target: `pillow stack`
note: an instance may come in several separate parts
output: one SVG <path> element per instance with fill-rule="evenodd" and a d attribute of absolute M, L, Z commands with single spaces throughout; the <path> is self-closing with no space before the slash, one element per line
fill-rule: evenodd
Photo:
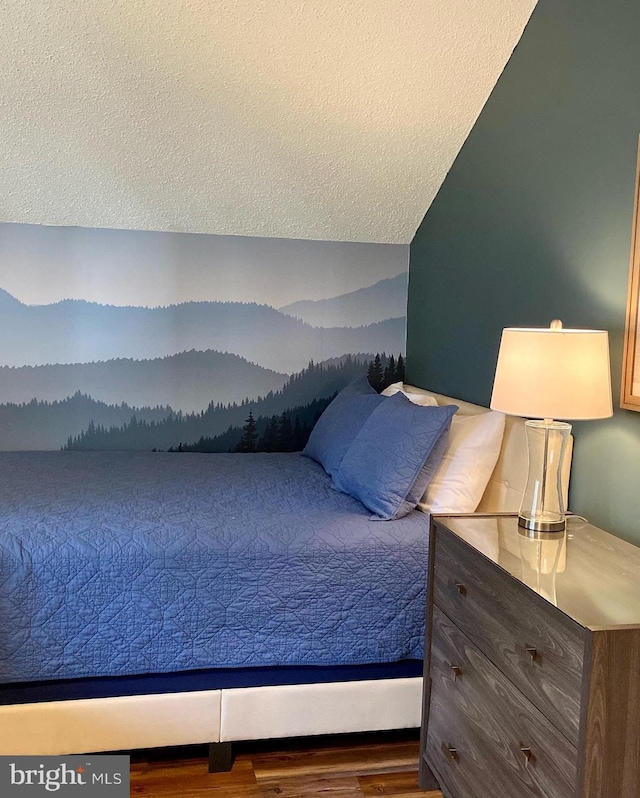
<path fill-rule="evenodd" d="M 378 405 L 384 401 L 384 397 L 376 392 L 370 385 L 367 379 L 365 377 L 346 386 L 324 411 L 313 428 L 303 454 L 319 462 L 333 479 L 337 472 L 344 455 L 369 416 Z"/>
<path fill-rule="evenodd" d="M 322 464 L 338 489 L 357 498 L 381 520 L 401 518 L 415 508 L 435 475 L 446 450 L 451 419 L 458 408 L 453 405 L 438 407 L 434 400 L 425 405 L 415 403 L 401 390 L 393 391 L 391 396 L 379 395 L 364 377 L 344 389 L 326 409 L 314 427 L 303 453 Z"/>

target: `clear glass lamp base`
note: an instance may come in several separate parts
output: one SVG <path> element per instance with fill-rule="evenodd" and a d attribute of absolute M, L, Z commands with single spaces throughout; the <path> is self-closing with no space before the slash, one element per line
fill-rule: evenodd
<path fill-rule="evenodd" d="M 544 419 L 545 420 L 526 420 L 525 425 L 529 462 L 527 481 L 518 517 L 519 526 L 528 530 L 548 532 L 564 531 L 566 525 L 565 518 L 564 494 L 562 482 L 562 466 L 571 428 L 571 424 Z"/>

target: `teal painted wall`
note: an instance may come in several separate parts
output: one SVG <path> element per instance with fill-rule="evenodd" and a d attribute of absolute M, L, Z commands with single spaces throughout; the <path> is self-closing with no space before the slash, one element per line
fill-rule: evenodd
<path fill-rule="evenodd" d="M 618 409 L 638 134 L 640 130 L 640 2 L 635 0 L 540 0 L 521 40 L 411 244 L 406 381 L 482 404 L 489 403 L 501 331 L 505 326 L 547 326 L 552 318 L 560 318 L 567 327 L 607 328 L 610 335 L 615 414 L 611 420 L 574 423 L 575 446 L 569 507 L 605 529 L 640 544 L 640 413 Z"/>

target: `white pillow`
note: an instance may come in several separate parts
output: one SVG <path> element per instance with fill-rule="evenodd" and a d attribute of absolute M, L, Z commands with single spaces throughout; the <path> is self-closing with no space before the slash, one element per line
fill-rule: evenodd
<path fill-rule="evenodd" d="M 483 495 L 499 456 L 505 427 L 505 414 L 492 410 L 478 415 L 455 415 L 452 420 L 447 448 L 440 464 L 418 506 L 426 512 L 435 513 L 449 512 L 454 513 L 470 513 L 475 511 Z"/>
<path fill-rule="evenodd" d="M 381 395 L 386 396 L 391 396 L 399 392 L 403 393 L 410 401 L 417 405 L 424 406 L 438 406 L 435 397 L 425 394 L 408 391 L 402 382 L 398 382 L 390 385 L 381 392 Z"/>

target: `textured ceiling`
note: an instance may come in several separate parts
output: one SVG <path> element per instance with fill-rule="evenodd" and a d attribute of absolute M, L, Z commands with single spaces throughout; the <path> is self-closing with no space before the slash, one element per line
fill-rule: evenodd
<path fill-rule="evenodd" d="M 0 221 L 259 236 L 399 243 L 409 242 L 515 46 L 536 2 L 531 0 L 2 0 L 0 34 L 0 167 L 2 171 Z"/>

